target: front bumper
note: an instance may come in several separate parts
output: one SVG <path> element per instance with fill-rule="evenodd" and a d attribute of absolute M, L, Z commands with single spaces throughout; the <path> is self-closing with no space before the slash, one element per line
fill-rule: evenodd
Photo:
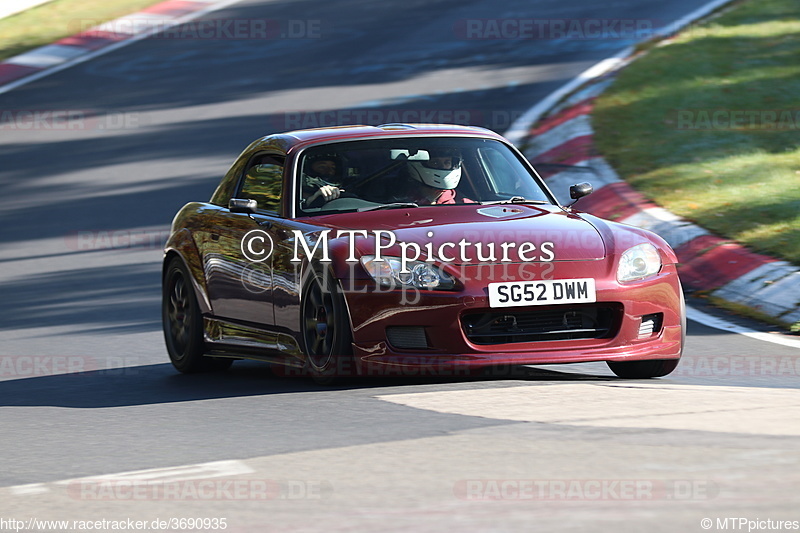
<path fill-rule="evenodd" d="M 665 265 L 658 275 L 640 282 L 620 284 L 605 271 L 600 278 L 587 273 L 586 263 L 556 263 L 548 267 L 550 279 L 596 278 L 597 305 L 607 304 L 618 313 L 613 331 L 601 338 L 590 338 L 480 344 L 470 341 L 465 330 L 464 316 L 498 310 L 490 308 L 486 288 L 489 282 L 511 279 L 482 275 L 477 267 L 463 269 L 459 276 L 464 285 L 460 291 L 427 291 L 377 290 L 372 281 L 355 281 L 345 288 L 345 295 L 351 318 L 353 334 L 353 351 L 357 368 L 361 373 L 376 369 L 407 368 L 425 368 L 446 370 L 461 367 L 482 367 L 502 365 L 569 363 L 596 361 L 624 361 L 680 358 L 683 344 L 683 310 L 680 283 L 674 265 Z M 387 334 L 388 328 L 399 328 L 424 332 L 425 346 L 399 348 Z M 658 329 L 650 334 L 641 332 L 642 316 L 659 316 Z M 536 311 L 537 307 L 513 308 L 513 311 Z"/>

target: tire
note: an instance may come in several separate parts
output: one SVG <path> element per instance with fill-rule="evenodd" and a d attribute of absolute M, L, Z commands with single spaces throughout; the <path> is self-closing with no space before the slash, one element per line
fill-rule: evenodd
<path fill-rule="evenodd" d="M 678 365 L 680 359 L 670 359 L 666 360 L 649 360 L 625 362 L 616 362 L 608 361 L 607 364 L 614 374 L 621 378 L 634 379 L 645 379 L 665 376 L 672 372 Z"/>
<path fill-rule="evenodd" d="M 232 364 L 232 359 L 204 357 L 205 347 L 203 336 L 203 321 L 188 271 L 180 258 L 176 257 L 169 262 L 162 286 L 162 323 L 167 350 L 173 366 L 182 373 L 225 370 Z"/>
<path fill-rule="evenodd" d="M 306 369 L 316 383 L 328 385 L 332 383 L 339 377 L 352 374 L 352 335 L 349 318 L 341 287 L 327 269 L 317 266 L 309 266 L 309 273 L 303 287 L 301 302 L 300 329 L 303 343 L 303 350 L 306 355 Z"/>

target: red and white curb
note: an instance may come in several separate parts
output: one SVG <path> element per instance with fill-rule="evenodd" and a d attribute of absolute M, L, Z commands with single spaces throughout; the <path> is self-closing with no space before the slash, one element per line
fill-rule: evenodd
<path fill-rule="evenodd" d="M 242 0 L 167 0 L 140 11 L 94 27 L 44 46 L 8 59 L 0 63 L 0 94 L 1 94 L 49 75 L 143 39 L 153 34 L 190 21 L 212 12 L 241 1 Z"/>
<path fill-rule="evenodd" d="M 539 114 L 543 117 L 522 135 L 517 134 L 516 143 L 539 171 L 561 202 L 570 202 L 567 193 L 571 184 L 586 181 L 593 183 L 596 192 L 580 201 L 579 209 L 601 217 L 651 230 L 663 237 L 675 250 L 680 260 L 679 271 L 684 286 L 694 290 L 705 290 L 726 301 L 744 305 L 784 322 L 793 323 L 800 321 L 800 269 L 786 262 L 752 252 L 740 245 L 714 235 L 654 204 L 619 178 L 614 170 L 595 150 L 591 117 L 594 100 L 611 82 L 611 78 L 597 70 L 597 74 L 591 82 L 584 76 L 581 81 L 588 86 L 572 94 L 548 111 Z M 617 67 L 626 63 L 616 60 Z"/>

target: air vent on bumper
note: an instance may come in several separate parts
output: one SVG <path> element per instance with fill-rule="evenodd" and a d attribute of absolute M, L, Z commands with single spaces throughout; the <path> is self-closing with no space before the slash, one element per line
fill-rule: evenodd
<path fill-rule="evenodd" d="M 387 339 L 392 346 L 399 349 L 425 349 L 429 348 L 428 340 L 425 332 L 425 328 L 420 326 L 391 326 L 386 328 Z"/>
<path fill-rule="evenodd" d="M 652 337 L 660 332 L 663 321 L 663 313 L 656 313 L 654 314 L 646 315 L 642 316 L 639 331 L 639 337 L 640 339 Z"/>

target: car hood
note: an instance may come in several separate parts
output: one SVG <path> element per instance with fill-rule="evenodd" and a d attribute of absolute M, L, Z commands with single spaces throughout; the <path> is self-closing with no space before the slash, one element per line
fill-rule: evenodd
<path fill-rule="evenodd" d="M 473 205 L 435 206 L 337 214 L 314 218 L 312 223 L 336 230 L 367 230 L 368 238 L 357 237 L 357 248 L 361 254 L 374 254 L 375 232 L 380 231 L 385 246 L 391 238 L 388 232 L 394 235 L 397 242 L 393 249 L 383 249 L 382 255 L 397 255 L 400 243 L 416 243 L 422 248 L 423 256 L 430 249 L 436 257 L 440 257 L 439 251 L 454 259 L 453 264 L 468 264 L 486 262 L 490 255 L 507 262 L 599 260 L 605 258 L 606 252 L 602 237 L 593 225 L 577 215 L 565 212 L 554 206 L 502 205 L 487 206 Z"/>

